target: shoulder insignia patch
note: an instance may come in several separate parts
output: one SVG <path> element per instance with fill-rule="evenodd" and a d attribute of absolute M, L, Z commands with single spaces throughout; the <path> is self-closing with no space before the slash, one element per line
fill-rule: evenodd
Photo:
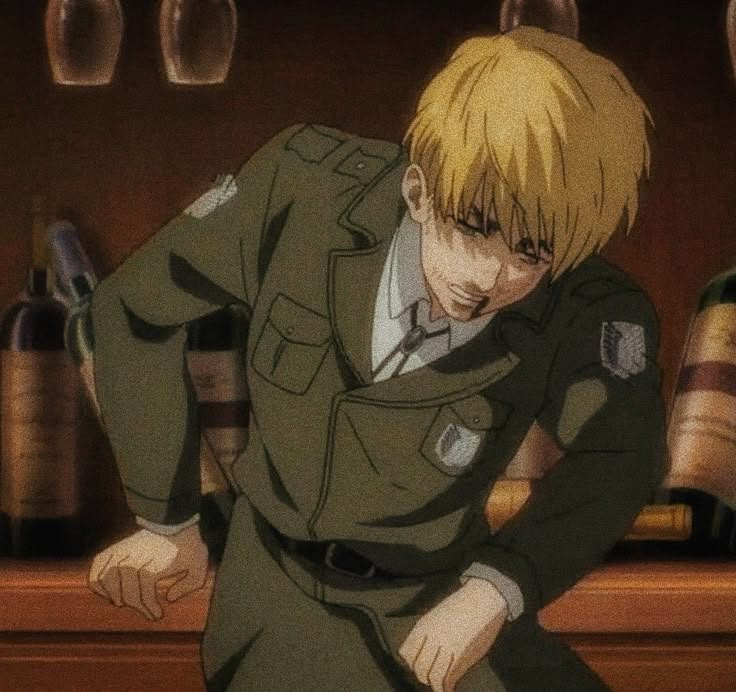
<path fill-rule="evenodd" d="M 646 366 L 646 349 L 644 329 L 641 325 L 623 321 L 602 322 L 600 342 L 600 355 L 602 365 L 614 375 L 624 379 L 642 372 Z"/>
<path fill-rule="evenodd" d="M 238 189 L 234 176 L 231 174 L 218 176 L 212 188 L 197 199 L 188 207 L 184 210 L 184 214 L 200 219 L 204 218 L 210 214 L 217 208 L 225 203 L 229 200 L 237 193 Z"/>

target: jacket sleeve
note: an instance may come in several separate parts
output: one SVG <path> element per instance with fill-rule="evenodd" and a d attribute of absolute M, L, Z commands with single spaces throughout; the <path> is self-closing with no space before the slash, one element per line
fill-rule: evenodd
<path fill-rule="evenodd" d="M 592 301 L 568 324 L 561 336 L 549 377 L 544 404 L 537 417 L 539 424 L 556 439 L 564 455 L 545 477 L 535 483 L 533 493 L 521 511 L 498 532 L 489 543 L 472 556 L 473 563 L 463 576 L 483 576 L 488 567 L 518 586 L 523 598 L 523 612 L 533 613 L 560 595 L 601 561 L 613 545 L 624 536 L 637 515 L 662 480 L 666 465 L 665 426 L 660 390 L 660 371 L 655 359 L 658 346 L 658 323 L 654 310 L 642 292 L 629 290 Z"/>
<path fill-rule="evenodd" d="M 116 459 L 129 507 L 135 515 L 157 524 L 179 524 L 199 510 L 199 436 L 194 393 L 185 364 L 186 324 L 229 304 L 240 302 L 250 307 L 255 285 L 250 278 L 257 274 L 259 244 L 263 231 L 280 206 L 277 201 L 284 177 L 282 155 L 297 126 L 281 132 L 248 160 L 236 176 L 227 176 L 164 227 L 99 284 L 93 295 L 91 308 L 95 345 L 95 382 L 103 421 Z"/>

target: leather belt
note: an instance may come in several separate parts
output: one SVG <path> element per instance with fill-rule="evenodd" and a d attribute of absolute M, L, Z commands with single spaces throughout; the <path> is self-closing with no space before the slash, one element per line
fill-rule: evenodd
<path fill-rule="evenodd" d="M 302 557 L 316 565 L 324 566 L 337 573 L 366 580 L 377 579 L 395 579 L 398 575 L 390 573 L 378 567 L 371 561 L 339 542 L 315 541 L 303 541 L 290 538 L 271 528 L 284 549 L 288 552 Z"/>

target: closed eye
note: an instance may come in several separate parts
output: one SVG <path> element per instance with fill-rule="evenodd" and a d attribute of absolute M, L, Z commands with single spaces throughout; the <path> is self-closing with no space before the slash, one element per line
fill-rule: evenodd
<path fill-rule="evenodd" d="M 464 220 L 458 220 L 455 222 L 458 229 L 462 233 L 467 236 L 474 236 L 479 235 L 487 238 L 487 233 L 483 227 L 479 225 L 475 225 Z"/>
<path fill-rule="evenodd" d="M 533 243 L 529 237 L 522 237 L 517 243 L 513 250 L 519 256 L 521 260 L 530 265 L 535 265 L 539 263 L 541 258 L 539 253 L 535 248 Z"/>
<path fill-rule="evenodd" d="M 459 219 L 453 219 L 458 230 L 465 235 L 470 236 L 475 236 L 479 235 L 483 237 L 489 237 L 501 229 L 497 223 L 490 218 L 484 226 L 482 216 L 479 211 L 472 211 L 468 217 Z"/>

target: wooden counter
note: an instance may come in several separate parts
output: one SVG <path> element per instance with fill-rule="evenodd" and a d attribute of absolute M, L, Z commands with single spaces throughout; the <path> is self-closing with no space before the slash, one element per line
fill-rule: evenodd
<path fill-rule="evenodd" d="M 173 604 L 165 604 L 165 618 L 153 624 L 129 608 L 117 608 L 89 591 L 85 583 L 89 560 L 59 562 L 0 560 L 0 692 L 17 692 L 51 690 L 169 690 L 202 692 L 198 642 L 205 622 L 212 582 L 211 575 L 205 588 Z M 561 633 L 615 690 L 623 692 L 708 692 L 736 690 L 736 562 L 636 562 L 613 563 L 600 568 L 543 611 L 541 619 L 546 628 Z"/>

